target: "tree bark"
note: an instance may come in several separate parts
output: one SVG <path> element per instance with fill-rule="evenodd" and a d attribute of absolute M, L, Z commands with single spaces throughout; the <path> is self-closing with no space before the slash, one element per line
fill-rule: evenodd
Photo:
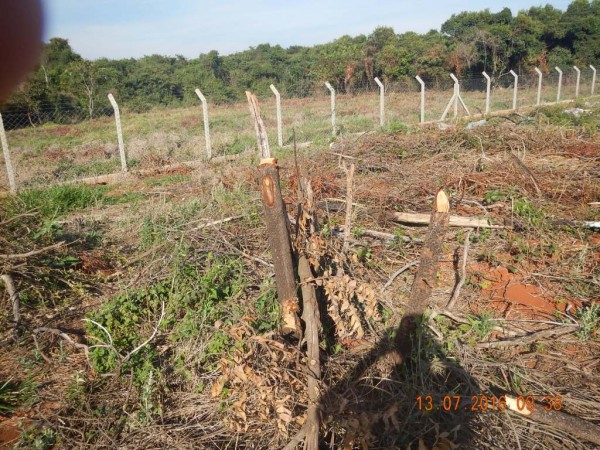
<path fill-rule="evenodd" d="M 319 341 L 320 320 L 317 299 L 314 285 L 312 281 L 313 275 L 307 258 L 302 254 L 299 259 L 299 265 L 298 269 L 301 286 L 303 302 L 303 309 L 302 318 L 305 324 L 305 337 L 307 345 L 307 363 L 309 404 L 307 415 L 305 445 L 305 450 L 318 450 L 319 446 L 319 430 L 320 426 L 319 409 L 320 392 L 319 387 L 319 381 L 321 377 Z"/>
<path fill-rule="evenodd" d="M 535 403 L 535 407 L 531 410 L 526 407 L 519 408 L 517 400 L 515 397 L 506 396 L 506 402 L 508 409 L 517 413 L 534 421 L 548 425 L 554 429 L 566 432 L 592 443 L 600 446 L 600 426 L 593 423 L 554 409 L 546 410 L 548 404 Z"/>
<path fill-rule="evenodd" d="M 268 237 L 274 264 L 276 284 L 281 313 L 283 334 L 292 334 L 301 337 L 301 327 L 298 315 L 299 307 L 289 231 L 286 208 L 281 195 L 279 172 L 276 159 L 271 157 L 266 128 L 261 118 L 257 98 L 250 92 L 246 91 L 250 111 L 254 122 L 261 158 L 259 167 L 261 192 L 264 206 Z"/>
<path fill-rule="evenodd" d="M 268 158 L 262 160 L 259 166 L 261 191 L 263 200 L 268 237 L 273 259 L 277 291 L 280 304 L 283 330 L 284 334 L 292 333 L 299 336 L 301 330 L 297 314 L 299 309 L 291 247 L 287 218 L 287 212 L 281 194 L 279 172 L 276 159 Z"/>
<path fill-rule="evenodd" d="M 401 360 L 406 361 L 411 356 L 411 342 L 417 329 L 417 324 L 423 315 L 428 305 L 435 282 L 439 260 L 443 250 L 443 243 L 449 220 L 449 206 L 448 199 L 444 191 L 440 190 L 436 197 L 427 235 L 424 241 L 418 269 L 412 286 L 407 306 L 397 334 L 396 342 Z"/>
<path fill-rule="evenodd" d="M 501 229 L 507 227 L 500 225 L 491 225 L 487 219 L 481 219 L 473 217 L 449 216 L 449 221 L 448 225 L 454 227 L 488 228 L 494 228 Z M 411 213 L 395 212 L 390 214 L 390 219 L 396 222 L 419 225 L 425 225 L 430 224 L 430 215 L 422 213 Z"/>

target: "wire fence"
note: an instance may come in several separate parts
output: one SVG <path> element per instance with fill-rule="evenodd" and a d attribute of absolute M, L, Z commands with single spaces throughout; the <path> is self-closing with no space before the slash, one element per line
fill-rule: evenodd
<path fill-rule="evenodd" d="M 4 111 L 2 116 L 17 186 L 21 189 L 121 171 L 113 108 L 103 107 L 87 108 L 59 105 L 39 105 L 26 111 Z M 287 97 L 287 86 L 277 86 L 281 94 L 283 146 L 290 145 L 293 131 L 298 142 L 326 143 L 335 135 L 362 132 L 381 128 L 380 89 L 374 80 L 353 83 L 350 79 L 335 91 L 335 127 L 332 123 L 331 93 L 324 83 L 307 85 L 311 95 L 303 97 Z M 174 163 L 206 158 L 206 146 L 201 106 L 198 100 L 194 106 L 173 108 L 155 108 L 140 112 L 134 112 L 125 108 L 121 113 L 121 118 L 128 166 L 131 170 L 158 167 Z M 212 156 L 237 154 L 255 146 L 254 127 L 245 102 L 213 104 L 207 97 Z M 421 86 L 416 79 L 406 79 L 384 84 L 384 125 L 391 130 L 421 122 Z M 592 74 L 582 72 L 578 86 L 575 71 L 565 69 L 561 81 L 560 98 L 558 72 L 543 75 L 540 103 L 546 104 L 582 96 L 589 96 L 592 92 Z M 451 101 L 454 91 L 454 81 L 451 76 L 425 79 L 424 121 L 440 120 L 445 110 L 449 108 L 449 117 L 454 116 Z M 487 81 L 483 76 L 459 78 L 460 95 L 470 115 L 485 113 Z M 490 79 L 489 112 L 513 109 L 515 77 L 509 73 Z M 276 101 L 273 92 L 258 92 L 263 118 L 267 127 L 271 144 L 276 150 L 278 142 Z M 518 76 L 516 108 L 537 104 L 539 77 L 535 74 Z M 0 189 L 10 189 L 5 163 L 0 178 Z M 467 115 L 466 111 L 459 109 L 459 116 Z"/>

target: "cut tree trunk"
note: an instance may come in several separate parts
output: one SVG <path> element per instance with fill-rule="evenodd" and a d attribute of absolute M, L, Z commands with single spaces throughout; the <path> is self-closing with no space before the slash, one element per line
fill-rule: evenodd
<path fill-rule="evenodd" d="M 401 362 L 406 361 L 411 356 L 411 343 L 415 336 L 418 321 L 423 315 L 428 306 L 434 284 L 435 284 L 440 255 L 442 254 L 444 237 L 448 226 L 449 214 L 449 204 L 448 199 L 444 191 L 440 190 L 437 195 L 434 204 L 429 227 L 423 246 L 418 269 L 412 286 L 407 306 L 397 334 L 396 342 Z"/>
<path fill-rule="evenodd" d="M 273 259 L 276 284 L 281 313 L 283 334 L 292 334 L 301 337 L 301 325 L 297 314 L 299 310 L 299 304 L 297 292 L 286 208 L 281 195 L 279 172 L 276 159 L 270 157 L 270 152 L 266 130 L 260 114 L 256 97 L 251 92 L 246 92 L 250 108 L 255 124 L 257 139 L 261 154 L 261 158 L 259 167 L 261 192 L 263 200 L 268 237 Z"/>

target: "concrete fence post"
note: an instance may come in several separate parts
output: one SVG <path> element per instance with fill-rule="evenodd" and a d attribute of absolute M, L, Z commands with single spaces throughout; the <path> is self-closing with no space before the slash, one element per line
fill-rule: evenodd
<path fill-rule="evenodd" d="M 116 126 L 120 158 L 121 162 L 122 172 L 128 172 L 125 149 L 123 139 L 121 123 L 120 114 L 118 105 L 113 96 L 112 93 L 108 93 L 108 98 L 114 110 Z"/>
<path fill-rule="evenodd" d="M 385 88 L 383 84 L 378 78 L 378 77 L 373 78 L 379 87 L 380 95 L 380 126 L 383 128 L 385 124 Z"/>
<path fill-rule="evenodd" d="M 563 74 L 562 70 L 558 67 L 556 65 L 555 69 L 559 74 L 557 92 L 557 98 L 556 102 L 558 103 L 560 100 L 561 89 L 562 83 L 562 78 Z"/>
<path fill-rule="evenodd" d="M 417 75 L 415 78 L 419 83 L 421 87 L 420 94 L 420 124 L 424 123 L 425 119 L 425 84 L 423 80 Z"/>
<path fill-rule="evenodd" d="M 515 110 L 517 109 L 517 105 L 518 85 L 518 75 L 513 71 L 515 70 L 510 70 L 510 74 L 514 77 L 513 100 L 512 109 Z"/>
<path fill-rule="evenodd" d="M 450 75 L 454 82 L 454 89 L 453 94 L 444 111 L 440 120 L 444 121 L 451 107 L 454 106 L 454 118 L 456 118 L 458 114 L 458 106 L 459 102 L 464 110 L 469 117 L 470 113 L 466 105 L 460 95 L 460 88 L 459 81 L 455 75 L 451 73 Z"/>
<path fill-rule="evenodd" d="M 593 65 L 589 65 L 589 66 L 592 71 L 592 80 L 591 89 L 591 93 L 592 97 L 594 95 L 596 79 L 596 69 Z"/>
<path fill-rule="evenodd" d="M 332 135 L 336 137 L 336 116 L 335 109 L 336 95 L 335 90 L 329 82 L 325 82 L 326 87 L 327 87 L 330 92 L 331 102 L 331 113 Z"/>
<path fill-rule="evenodd" d="M 481 72 L 486 79 L 486 89 L 485 110 L 485 114 L 489 114 L 490 108 L 490 104 L 491 84 L 491 79 L 489 75 L 484 71 L 485 72 Z"/>
<path fill-rule="evenodd" d="M 208 110 L 208 106 L 207 101 L 205 97 L 199 89 L 195 89 L 195 92 L 202 104 L 204 129 L 206 150 L 207 158 L 210 160 L 212 157 L 212 147 L 210 135 L 209 125 Z"/>
<path fill-rule="evenodd" d="M 0 113 L 0 142 L 2 146 L 3 153 L 8 177 L 9 185 L 10 192 L 15 193 L 17 192 L 16 178 L 10 155 L 10 154 L 3 122 L 2 116 Z"/>
<path fill-rule="evenodd" d="M 573 66 L 573 68 L 576 72 L 576 85 L 575 98 L 578 98 L 579 96 L 579 91 L 580 83 L 581 73 L 580 69 L 576 66 Z"/>
<path fill-rule="evenodd" d="M 539 106 L 541 103 L 541 96 L 542 84 L 543 74 L 541 70 L 540 69 L 536 67 L 535 70 L 538 75 L 538 82 L 537 95 L 536 106 Z"/>
<path fill-rule="evenodd" d="M 454 95 L 453 93 L 454 100 L 454 104 L 453 117 L 456 118 L 458 114 L 458 104 L 460 92 L 460 88 L 459 81 L 456 76 L 452 73 L 450 75 L 454 82 Z"/>
<path fill-rule="evenodd" d="M 271 90 L 274 94 L 276 98 L 276 107 L 277 129 L 278 143 L 279 147 L 283 147 L 283 133 L 281 100 L 281 97 L 279 92 L 273 84 L 271 84 L 270 87 Z"/>

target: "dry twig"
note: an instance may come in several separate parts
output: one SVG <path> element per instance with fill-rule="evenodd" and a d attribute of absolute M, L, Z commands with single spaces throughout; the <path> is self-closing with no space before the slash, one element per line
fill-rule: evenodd
<path fill-rule="evenodd" d="M 466 280 L 466 269 L 468 254 L 470 243 L 470 237 L 472 230 L 468 230 L 466 234 L 465 239 L 463 250 L 463 254 L 460 279 L 455 288 L 452 296 L 445 309 L 451 310 L 454 306 L 460 294 L 460 291 L 463 285 Z"/>
<path fill-rule="evenodd" d="M 353 162 L 348 170 L 345 165 L 345 163 L 342 167 L 346 173 L 346 185 L 347 189 L 346 194 L 346 212 L 344 228 L 343 250 L 346 251 L 348 248 L 351 235 L 352 212 L 353 192 L 353 185 L 354 179 L 355 165 Z"/>
<path fill-rule="evenodd" d="M 66 243 L 63 241 L 40 249 L 24 253 L 18 254 L 0 254 L 0 259 L 12 260 L 15 259 L 25 259 L 54 249 L 62 247 Z"/>
<path fill-rule="evenodd" d="M 0 278 L 4 282 L 6 290 L 9 295 L 10 300 L 12 307 L 13 315 L 14 329 L 17 330 L 20 324 L 21 319 L 20 310 L 20 303 L 18 294 L 15 287 L 14 282 L 10 274 L 1 274 Z"/>
<path fill-rule="evenodd" d="M 414 266 L 418 265 L 419 261 L 418 260 L 414 260 L 410 262 L 403 266 L 391 275 L 389 279 L 382 288 L 381 290 L 382 292 L 391 285 L 396 278 L 405 271 Z"/>

